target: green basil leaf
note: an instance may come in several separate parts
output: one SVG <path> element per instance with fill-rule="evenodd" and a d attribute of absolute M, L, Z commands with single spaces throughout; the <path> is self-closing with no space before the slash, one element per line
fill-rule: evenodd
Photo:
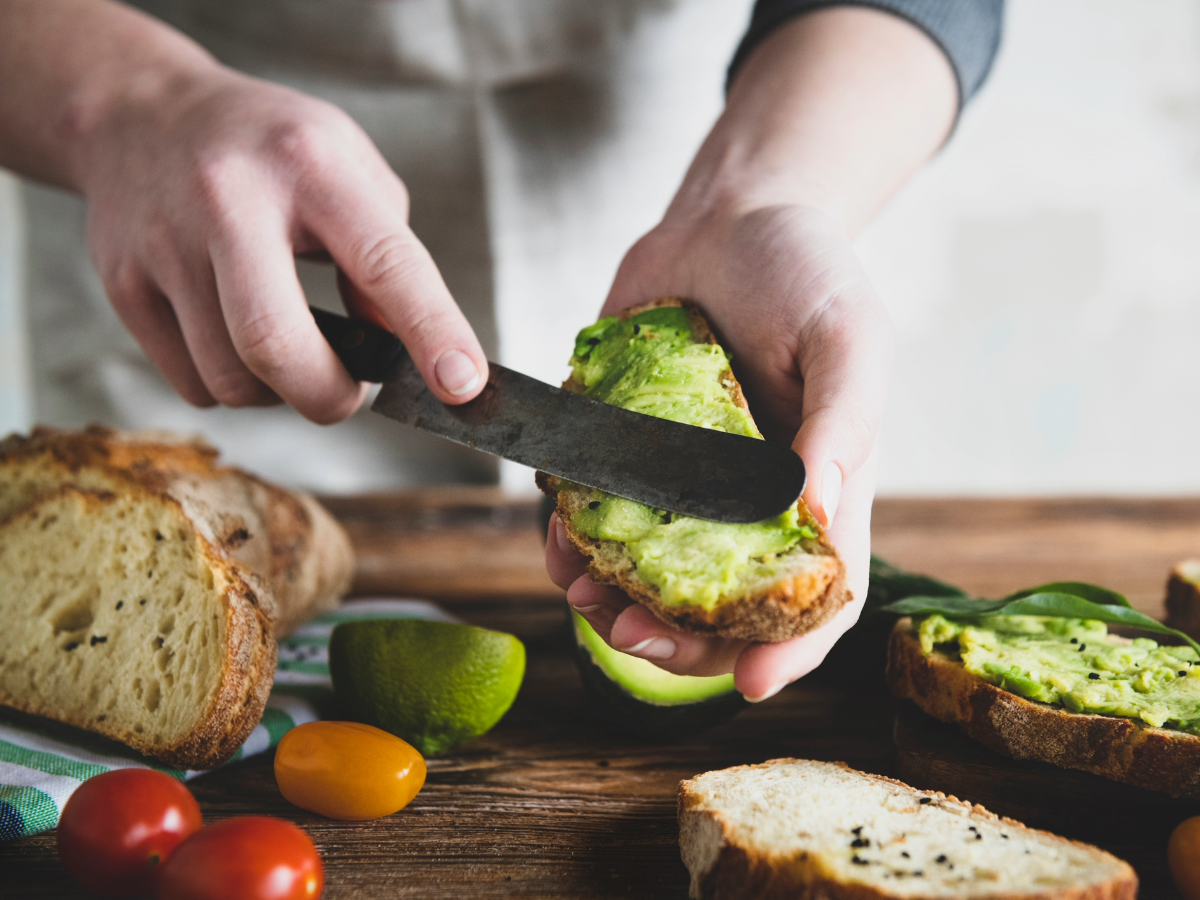
<path fill-rule="evenodd" d="M 1133 608 L 1131 604 L 1125 596 L 1119 593 L 1097 585 L 1081 582 L 1055 582 L 1015 592 L 1004 599 L 1015 600 L 1042 593 L 1054 593 L 1067 594 L 1082 598 L 1096 604 L 1121 606 Z"/>
<path fill-rule="evenodd" d="M 1008 603 L 989 615 L 1025 615 L 1088 619 L 1129 626 L 1145 631 L 1181 638 L 1200 655 L 1200 645 L 1185 633 L 1169 627 L 1155 619 L 1127 606 L 1098 604 L 1074 595 L 1062 593 L 1045 592 L 1028 596 Z"/>
<path fill-rule="evenodd" d="M 996 600 L 988 600 L 973 598 L 964 595 L 950 596 L 938 596 L 918 595 L 904 598 L 881 607 L 879 611 L 904 616 L 940 614 L 949 617 L 975 616 L 993 614 L 1010 602 L 1006 599 Z"/>
<path fill-rule="evenodd" d="M 968 596 L 961 589 L 927 576 L 910 573 L 892 565 L 879 557 L 872 555 L 870 560 L 869 579 L 866 599 L 862 616 L 866 618 L 880 611 L 881 606 L 915 595 L 939 597 L 949 596 L 964 597 Z"/>

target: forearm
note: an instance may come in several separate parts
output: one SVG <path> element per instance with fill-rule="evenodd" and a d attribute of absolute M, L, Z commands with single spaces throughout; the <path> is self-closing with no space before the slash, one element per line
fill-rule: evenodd
<path fill-rule="evenodd" d="M 0 93 L 0 165 L 35 179 L 73 189 L 83 189 L 86 173 L 86 153 L 90 137 L 99 122 L 119 104 L 132 100 L 168 97 L 195 73 L 218 66 L 202 48 L 158 21 L 110 0 L 8 0 L 0 5 L 0 85 L 6 86 Z"/>
<path fill-rule="evenodd" d="M 848 233 L 856 233 L 918 167 L 937 151 L 952 127 L 957 105 L 956 80 L 948 60 L 928 36 L 899 17 L 865 7 L 841 7 L 818 10 L 792 20 L 762 42 L 741 66 L 731 86 L 726 109 L 695 160 L 671 211 L 688 214 L 720 207 L 747 209 L 784 204 L 812 206 L 834 217 Z"/>

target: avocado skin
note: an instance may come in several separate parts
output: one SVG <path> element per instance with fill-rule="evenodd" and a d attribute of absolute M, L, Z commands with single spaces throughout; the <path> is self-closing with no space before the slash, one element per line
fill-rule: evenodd
<path fill-rule="evenodd" d="M 618 682 L 612 679 L 593 659 L 586 646 L 581 644 L 572 625 L 570 631 L 574 657 L 586 691 L 593 701 L 594 707 L 607 722 L 622 731 L 649 741 L 670 741 L 695 735 L 727 722 L 750 705 L 736 690 L 689 704 L 662 706 L 647 703 L 633 696 Z M 568 611 L 568 626 L 572 620 Z"/>

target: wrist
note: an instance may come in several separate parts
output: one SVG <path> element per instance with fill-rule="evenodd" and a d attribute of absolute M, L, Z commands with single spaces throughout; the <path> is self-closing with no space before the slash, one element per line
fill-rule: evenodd
<path fill-rule="evenodd" d="M 845 198 L 840 196 L 836 183 L 812 168 L 801 165 L 777 162 L 772 156 L 761 154 L 754 145 L 753 135 L 723 115 L 696 157 L 667 213 L 667 218 L 700 220 L 738 218 L 769 207 L 800 207 L 834 220 L 841 231 L 849 231 Z"/>
<path fill-rule="evenodd" d="M 131 139 L 145 145 L 156 134 L 168 129 L 193 98 L 207 90 L 226 70 L 202 49 L 188 41 L 184 43 L 184 52 L 164 53 L 126 65 L 115 62 L 82 83 L 66 97 L 59 121 L 63 144 L 67 147 L 66 174 L 70 186 L 86 194 L 91 192 L 98 172 L 108 168 L 99 161 L 108 154 L 129 152 L 124 142 Z"/>

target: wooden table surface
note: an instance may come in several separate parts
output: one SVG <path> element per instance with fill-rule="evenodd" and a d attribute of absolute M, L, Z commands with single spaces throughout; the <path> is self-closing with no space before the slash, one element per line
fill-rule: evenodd
<path fill-rule="evenodd" d="M 543 572 L 536 501 L 511 502 L 491 489 L 443 489 L 414 493 L 331 500 L 329 506 L 349 528 L 360 554 L 356 594 L 432 597 L 469 622 L 516 633 L 528 647 L 527 678 L 513 709 L 490 734 L 445 757 L 430 760 L 427 786 L 404 812 L 364 824 L 333 822 L 288 805 L 275 788 L 269 753 L 191 782 L 207 821 L 243 814 L 271 814 L 298 822 L 313 838 L 325 858 L 328 898 L 422 897 L 687 897 L 687 876 L 678 854 L 674 796 L 679 780 L 706 770 L 782 756 L 843 760 L 866 771 L 895 772 L 894 703 L 874 678 L 849 688 L 836 673 L 817 673 L 710 733 L 674 744 L 643 744 L 613 730 L 592 717 L 572 660 L 562 597 Z M 1200 500 L 1029 500 L 889 499 L 875 504 L 875 551 L 893 562 L 990 596 L 1053 579 L 1093 580 L 1123 591 L 1142 609 L 1159 614 L 1169 566 L 1187 556 L 1200 556 Z M 79 897 L 56 860 L 53 833 L 0 846 L 0 897 Z M 1139 871 L 1143 897 L 1172 897 L 1161 833 L 1142 840 L 1125 835 L 1111 847 Z"/>

